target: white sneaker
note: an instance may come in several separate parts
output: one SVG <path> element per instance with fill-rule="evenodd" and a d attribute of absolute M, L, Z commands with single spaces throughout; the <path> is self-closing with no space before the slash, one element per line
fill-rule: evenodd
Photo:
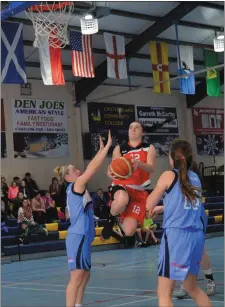
<path fill-rule="evenodd" d="M 190 298 L 190 296 L 186 290 L 182 287 L 182 284 L 181 284 L 179 292 L 177 292 L 175 296 L 176 296 L 177 299 L 185 299 Z"/>
<path fill-rule="evenodd" d="M 135 241 L 135 243 L 133 247 L 133 248 L 137 248 L 141 246 L 143 244 L 141 242 Z"/>
<path fill-rule="evenodd" d="M 216 286 L 215 282 L 209 279 L 207 279 L 206 282 L 207 282 L 206 287 L 206 292 L 208 296 L 214 296 L 216 292 Z"/>

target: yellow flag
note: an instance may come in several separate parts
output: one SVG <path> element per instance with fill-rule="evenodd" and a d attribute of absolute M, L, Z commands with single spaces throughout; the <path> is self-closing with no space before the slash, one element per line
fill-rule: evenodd
<path fill-rule="evenodd" d="M 169 44 L 152 41 L 149 44 L 150 48 L 150 52 L 152 64 L 153 77 L 154 83 L 169 79 L 169 72 L 168 51 L 168 45 Z M 170 88 L 170 81 L 169 81 L 162 83 L 158 84 L 154 84 L 154 92 L 159 93 L 166 93 L 170 94 L 171 93 Z"/>

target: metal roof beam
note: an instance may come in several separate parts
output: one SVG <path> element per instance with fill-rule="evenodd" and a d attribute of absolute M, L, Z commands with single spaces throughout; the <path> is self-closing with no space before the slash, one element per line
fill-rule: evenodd
<path fill-rule="evenodd" d="M 141 77 L 148 78 L 152 78 L 153 76 L 153 74 L 152 73 L 144 72 L 130 71 L 129 74 L 131 76 Z M 26 61 L 26 67 L 39 68 L 40 68 L 40 63 L 36 62 Z M 63 65 L 63 70 L 71 71 L 72 73 L 72 66 L 70 65 Z M 196 81 L 202 81 L 204 78 L 199 77 L 199 79 L 197 76 Z M 170 74 L 170 78 L 177 77 L 177 75 Z"/>
<path fill-rule="evenodd" d="M 130 33 L 126 33 L 114 31 L 104 30 L 99 30 L 99 32 L 95 35 L 101 35 L 105 32 L 111 33 L 117 35 L 121 35 L 128 39 L 133 39 L 139 36 L 139 35 L 134 34 Z M 180 45 L 185 45 L 192 46 L 196 48 L 205 49 L 213 49 L 213 45 L 203 44 L 191 42 L 183 41 L 179 41 L 180 43 Z M 24 24 L 25 25 L 32 26 L 32 22 L 31 21 L 27 19 L 17 18 L 9 18 L 8 21 L 16 22 L 20 22 Z M 156 38 L 156 40 L 161 42 L 165 42 L 172 45 L 176 45 L 177 44 L 176 40 L 174 40 L 163 38 L 159 38 L 160 37 Z M 79 31 L 80 33 L 80 27 L 73 26 L 69 26 L 68 29 L 70 30 Z"/>
<path fill-rule="evenodd" d="M 167 14 L 166 14 L 162 20 L 156 22 L 126 45 L 126 53 L 130 58 L 134 55 L 144 46 L 151 40 L 155 40 L 157 37 L 159 35 L 171 26 L 177 21 L 179 20 L 199 6 L 199 2 L 183 2 L 175 8 Z M 97 67 L 95 71 L 96 75 L 94 79 L 87 79 L 83 78 L 76 83 L 75 88 L 77 102 L 81 102 L 81 101 L 86 99 L 86 97 L 100 85 L 102 84 L 107 77 L 107 61 L 105 61 Z"/>
<path fill-rule="evenodd" d="M 145 54 L 137 53 L 132 57 L 138 59 L 143 59 L 150 60 L 150 54 Z M 95 48 L 93 48 L 93 52 L 94 54 L 105 55 L 106 53 L 105 49 Z M 24 46 L 31 47 L 33 47 L 33 41 L 28 40 L 24 40 L 23 42 Z M 194 63 L 195 65 L 204 66 L 204 61 L 198 60 L 194 60 Z M 175 57 L 169 57 L 169 63 L 173 63 L 173 62 L 177 63 L 177 58 Z M 71 51 L 71 49 L 70 45 L 67 45 L 62 49 L 66 51 Z"/>
<path fill-rule="evenodd" d="M 138 13 L 115 9 L 111 9 L 111 15 L 125 17 L 135 19 L 150 21 L 154 22 L 162 20 L 165 17 L 154 16 L 146 14 Z M 210 25 L 192 22 L 188 22 L 180 20 L 178 23 L 179 25 L 189 27 L 217 31 L 221 31 L 221 27 L 217 26 Z M 91 9 L 92 5 L 82 2 L 77 2 L 75 5 L 75 9 L 78 8 L 85 11 Z M 211 7 L 211 3 L 203 2 L 201 2 L 200 6 L 203 6 L 220 9 L 224 7 L 221 6 L 216 4 L 217 5 L 213 4 Z M 97 6 L 100 7 L 102 6 Z"/>
<path fill-rule="evenodd" d="M 203 7 L 215 9 L 224 11 L 224 5 L 216 4 L 218 3 L 208 2 L 202 1 L 200 4 L 201 7 Z M 222 0 L 221 3 L 223 3 Z"/>

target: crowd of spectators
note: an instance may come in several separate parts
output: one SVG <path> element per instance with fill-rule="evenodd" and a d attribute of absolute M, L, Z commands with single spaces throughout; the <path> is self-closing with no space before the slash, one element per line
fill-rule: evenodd
<path fill-rule="evenodd" d="M 22 233 L 22 239 L 32 233 L 47 235 L 47 231 L 40 225 L 59 221 L 59 215 L 63 220 L 65 209 L 65 187 L 58 182 L 57 178 L 53 178 L 48 190 L 40 190 L 36 182 L 32 177 L 30 173 L 26 173 L 23 179 L 15 176 L 9 186 L 6 181 L 5 177 L 1 177 L 1 222 L 4 224 L 9 218 L 13 218 L 17 219 L 19 225 Z M 57 207 L 61 207 L 60 215 L 58 212 Z"/>
<path fill-rule="evenodd" d="M 1 220 L 3 227 L 8 218 L 16 218 L 20 227 L 22 235 L 21 240 L 23 240 L 29 235 L 33 233 L 42 235 L 46 235 L 48 234 L 45 228 L 41 227 L 42 224 L 56 222 L 60 220 L 65 220 L 69 221 L 69 217 L 66 208 L 66 185 L 59 182 L 57 178 L 53 177 L 48 189 L 49 190 L 40 190 L 37 183 L 32 177 L 30 173 L 26 173 L 23 179 L 16 176 L 13 179 L 10 186 L 7 183 L 5 177 L 1 177 Z M 93 205 L 95 220 L 103 220 L 108 218 L 110 210 L 110 205 L 108 193 L 104 192 L 102 188 L 100 188 L 95 192 L 91 194 Z M 152 238 L 155 243 L 158 243 L 154 235 L 154 224 L 149 227 L 140 227 L 137 232 L 137 237 L 139 244 L 138 246 L 145 245 L 149 237 Z M 141 234 L 145 231 L 146 235 L 143 240 Z M 61 207 L 59 212 L 56 207 Z"/>

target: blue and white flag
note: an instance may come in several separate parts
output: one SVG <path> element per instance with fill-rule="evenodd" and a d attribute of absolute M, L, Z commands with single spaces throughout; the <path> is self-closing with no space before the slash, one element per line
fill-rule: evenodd
<path fill-rule="evenodd" d="M 194 72 L 193 48 L 192 46 L 179 46 L 178 44 L 178 67 L 179 73 L 180 75 L 187 74 Z M 193 75 L 192 75 L 180 78 L 180 92 L 183 94 L 195 95 L 195 76 Z"/>
<path fill-rule="evenodd" d="M 23 28 L 23 23 L 2 22 L 1 25 L 1 82 L 9 84 L 22 84 L 27 83 L 27 79 L 25 71 L 25 62 L 23 40 L 22 32 Z"/>

